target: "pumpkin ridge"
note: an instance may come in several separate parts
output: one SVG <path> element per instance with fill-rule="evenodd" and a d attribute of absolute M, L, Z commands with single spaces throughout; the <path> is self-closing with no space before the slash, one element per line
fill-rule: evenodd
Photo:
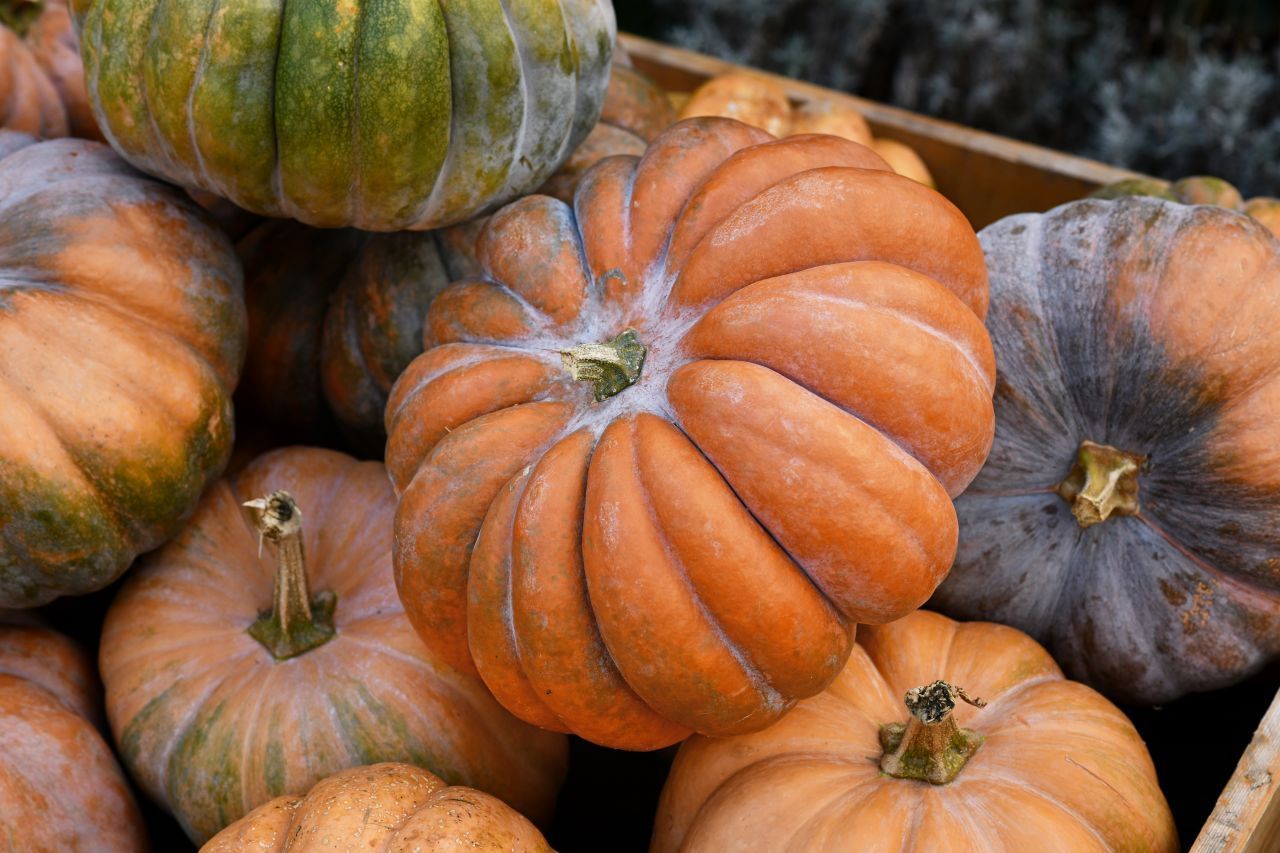
<path fill-rule="evenodd" d="M 354 17 L 351 45 L 351 92 L 349 101 L 351 112 L 350 138 L 351 162 L 350 189 L 347 196 L 346 218 L 357 226 L 363 224 L 361 217 L 361 198 L 363 151 L 361 144 L 360 56 L 363 45 L 364 24 L 370 3 L 360 2 Z"/>
<path fill-rule="evenodd" d="M 1226 572 L 1199 555 L 1170 533 L 1147 512 L 1139 512 L 1134 517 L 1149 528 L 1187 558 L 1190 562 L 1216 581 L 1222 587 L 1240 592 L 1252 604 L 1261 595 L 1270 589 L 1278 587 L 1269 587 L 1260 580 L 1251 575 L 1238 575 Z M 1260 601 L 1257 605 L 1265 609 L 1267 605 L 1265 601 Z"/>
<path fill-rule="evenodd" d="M 649 490 L 637 460 L 638 442 L 632 441 L 632 465 L 635 477 L 643 491 L 644 499 L 642 507 L 662 546 L 663 551 L 687 589 L 698 610 L 732 657 L 739 665 L 743 673 L 756 687 L 760 703 L 766 711 L 787 705 L 786 700 L 776 689 L 758 666 L 750 658 L 735 639 L 729 636 L 721 623 L 704 600 L 700 592 L 691 579 L 683 560 L 672 545 L 668 533 L 657 517 Z M 737 723 L 750 718 L 749 714 Z"/>
<path fill-rule="evenodd" d="M 156 117 L 156 107 L 155 96 L 147 82 L 148 76 L 145 64 L 137 70 L 137 81 L 142 98 L 147 107 L 145 111 L 155 156 L 163 161 L 161 172 L 164 177 L 174 183 L 181 184 L 180 174 L 170 145 L 161 132 Z M 145 49 L 146 55 L 158 55 L 156 43 L 159 26 L 159 14 L 164 5 L 165 0 L 149 0 L 153 3 L 150 13 L 147 17 L 147 39 Z"/>
<path fill-rule="evenodd" d="M 289 0 L 278 0 L 278 18 L 276 30 L 277 37 L 275 49 L 272 54 L 271 87 L 271 119 L 269 123 L 272 133 L 274 154 L 272 160 L 270 195 L 273 202 L 278 205 L 281 213 L 288 215 L 291 203 L 284 193 L 281 164 L 281 144 L 280 111 L 278 102 L 280 59 L 284 44 L 284 36 Z"/>
<path fill-rule="evenodd" d="M 195 158 L 197 167 L 201 176 L 207 184 L 211 185 L 213 194 L 225 197 L 226 193 L 222 190 L 221 182 L 216 180 L 209 174 L 198 142 L 194 119 L 194 101 L 208 64 L 209 44 L 216 16 L 221 7 L 223 0 L 213 0 L 200 43 L 200 49 L 196 68 L 186 100 L 184 109 L 190 146 Z"/>
<path fill-rule="evenodd" d="M 1010 791 L 1029 793 L 1058 812 L 1068 816 L 1073 820 L 1075 826 L 1082 828 L 1098 842 L 1098 851 L 1105 851 L 1109 849 L 1106 839 L 1092 820 L 1085 819 L 1078 810 L 1071 808 L 1065 803 L 1040 787 L 1033 784 L 1033 778 L 1013 779 L 1004 774 L 995 773 L 990 769 L 986 769 L 983 781 L 993 789 L 1007 786 Z M 1131 814 L 1137 811 L 1127 797 L 1117 796 L 1113 801 L 1120 801 Z M 1139 816 L 1137 823 L 1145 828 L 1149 828 L 1146 821 Z M 1115 791 L 1111 784 L 1096 775 L 1107 787 Z"/>

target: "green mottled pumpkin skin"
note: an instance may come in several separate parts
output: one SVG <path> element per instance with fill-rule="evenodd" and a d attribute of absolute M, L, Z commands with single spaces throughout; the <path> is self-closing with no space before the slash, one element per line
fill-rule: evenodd
<path fill-rule="evenodd" d="M 609 0 L 288 0 L 74 0 L 88 87 L 95 114 L 109 141 L 135 166 L 177 183 L 218 194 L 253 212 L 328 227 L 350 226 L 378 231 L 427 229 L 455 223 L 532 190 L 546 180 L 586 136 L 600 113 L 616 29 Z"/>
<path fill-rule="evenodd" d="M 231 395 L 244 359 L 246 326 L 241 267 L 229 242 L 181 192 L 139 175 L 102 144 L 68 139 L 33 144 L 31 138 L 0 131 L 0 327 L 0 607 L 36 607 L 59 596 L 96 591 L 117 578 L 139 553 L 155 548 L 178 531 L 207 484 L 220 475 L 230 455 L 233 438 Z"/>

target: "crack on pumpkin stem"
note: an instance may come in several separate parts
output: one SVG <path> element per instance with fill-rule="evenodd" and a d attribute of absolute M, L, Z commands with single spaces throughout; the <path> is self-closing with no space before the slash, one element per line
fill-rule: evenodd
<path fill-rule="evenodd" d="M 635 329 L 627 329 L 612 340 L 599 343 L 584 343 L 560 352 L 562 364 L 575 381 L 587 381 L 593 385 L 595 402 L 602 402 L 614 396 L 639 381 L 648 349 L 640 341 Z"/>
<path fill-rule="evenodd" d="M 1081 527 L 1086 528 L 1105 521 L 1113 515 L 1136 515 L 1140 510 L 1138 498 L 1138 475 L 1147 463 L 1147 457 L 1126 452 L 1113 447 L 1086 440 L 1081 443 L 1071 471 L 1055 490 L 1071 507 L 1072 513 Z"/>
<path fill-rule="evenodd" d="M 939 680 L 907 692 L 904 701 L 911 716 L 906 723 L 893 723 L 882 725 L 879 735 L 883 753 L 880 760 L 881 771 L 896 778 L 924 781 L 937 785 L 947 784 L 957 776 L 985 739 L 982 735 L 972 730 L 959 728 L 951 715 L 958 699 L 981 709 L 988 704 L 982 699 L 970 697 L 963 688 Z"/>
<path fill-rule="evenodd" d="M 259 534 L 259 554 L 264 538 L 276 546 L 278 559 L 271 610 L 264 613 L 246 630 L 278 660 L 292 658 L 328 642 L 335 634 L 334 619 L 337 597 L 331 590 L 310 595 L 302 537 L 302 514 L 294 498 L 287 491 L 276 491 L 265 497 L 245 502 L 243 506 L 249 509 Z"/>

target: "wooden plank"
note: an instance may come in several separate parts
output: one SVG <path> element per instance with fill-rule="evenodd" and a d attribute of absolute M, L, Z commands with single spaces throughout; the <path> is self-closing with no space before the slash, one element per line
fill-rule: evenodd
<path fill-rule="evenodd" d="M 1193 853 L 1275 853 L 1280 850 L 1280 693 L 1278 693 L 1223 791 L 1211 815 L 1191 849 Z"/>
<path fill-rule="evenodd" d="M 1044 210 L 1081 197 L 1102 185 L 1142 175 L 1098 162 L 976 130 L 782 76 L 740 66 L 719 59 L 624 33 L 619 41 L 632 56 L 635 66 L 669 91 L 691 91 L 711 77 L 731 71 L 747 71 L 768 78 L 784 88 L 796 104 L 811 100 L 828 100 L 847 103 L 864 114 L 876 135 L 892 138 L 910 145 L 921 155 L 935 177 L 939 189 L 967 215 L 976 229 L 1012 213 Z"/>

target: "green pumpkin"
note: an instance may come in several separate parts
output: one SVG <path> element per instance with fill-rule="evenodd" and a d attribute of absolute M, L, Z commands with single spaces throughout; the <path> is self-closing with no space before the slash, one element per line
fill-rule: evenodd
<path fill-rule="evenodd" d="M 294 218 L 319 227 L 353 226 L 368 230 L 428 229 L 460 221 L 538 187 L 591 130 L 600 112 L 616 30 L 612 5 L 601 0 L 74 0 L 91 103 L 108 140 L 134 166 L 177 183 L 212 192 L 258 214 Z"/>

